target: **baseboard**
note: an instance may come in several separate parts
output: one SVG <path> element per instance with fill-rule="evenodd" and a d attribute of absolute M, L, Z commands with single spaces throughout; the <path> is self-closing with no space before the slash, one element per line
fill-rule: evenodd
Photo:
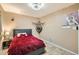
<path fill-rule="evenodd" d="M 48 42 L 52 45 L 56 46 L 56 47 L 64 50 L 75 55 L 77 55 L 77 53 L 73 52 L 72 51 L 60 46 L 52 42 L 46 41 Z"/>

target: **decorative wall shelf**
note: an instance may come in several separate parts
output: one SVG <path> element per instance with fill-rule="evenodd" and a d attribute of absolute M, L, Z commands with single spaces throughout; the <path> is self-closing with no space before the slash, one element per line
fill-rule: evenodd
<path fill-rule="evenodd" d="M 77 26 L 65 26 L 67 25 L 61 27 L 64 29 L 68 29 L 79 30 L 79 27 Z"/>
<path fill-rule="evenodd" d="M 71 28 L 71 27 L 67 25 L 63 25 L 62 28 Z"/>

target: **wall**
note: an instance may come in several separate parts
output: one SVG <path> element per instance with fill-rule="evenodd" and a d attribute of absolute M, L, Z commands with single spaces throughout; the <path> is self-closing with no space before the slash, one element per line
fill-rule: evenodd
<path fill-rule="evenodd" d="M 79 29 L 78 30 L 78 55 L 79 53 Z M 79 24 L 78 27 L 79 28 Z"/>
<path fill-rule="evenodd" d="M 2 29 L 1 22 L 1 14 L 0 17 L 0 41 L 1 39 L 1 33 Z"/>
<path fill-rule="evenodd" d="M 0 5 L 0 33 L 2 30 L 2 26 L 1 21 L 2 23 L 1 17 L 1 13 L 2 9 Z"/>
<path fill-rule="evenodd" d="M 36 18 L 24 16 L 25 15 L 20 15 L 7 12 L 4 12 L 3 15 L 3 19 L 4 17 L 3 22 L 3 30 L 8 31 L 12 33 L 12 30 L 15 29 L 32 29 L 32 31 L 33 35 L 38 36 L 37 31 L 36 33 L 35 26 L 31 23 L 33 22 L 37 22 L 38 20 Z M 11 21 L 12 18 L 14 18 L 14 21 Z M 11 35 L 12 37 L 12 34 Z"/>
<path fill-rule="evenodd" d="M 78 30 L 74 30 L 70 28 L 71 29 L 66 29 L 62 28 L 62 25 L 66 24 L 65 23 L 65 21 L 68 13 L 69 14 L 70 13 L 78 10 L 79 6 L 78 4 L 76 4 L 74 5 L 69 7 L 58 11 L 54 13 L 52 13 L 46 16 L 41 18 L 41 21 L 44 22 L 45 22 L 43 30 L 41 34 L 41 37 L 45 39 L 46 40 L 51 41 L 49 42 L 54 43 L 64 48 L 76 53 L 78 52 L 78 41 L 77 34 L 78 36 L 77 31 Z"/>
<path fill-rule="evenodd" d="M 2 24 L 2 16 L 3 10 L 0 4 L 0 34 L 2 31 L 2 27 L 3 29 Z M 1 41 L 2 37 L 0 35 L 0 41 Z M 0 43 L 1 43 L 1 42 L 0 42 Z"/>
<path fill-rule="evenodd" d="M 0 16 L 0 34 L 2 30 L 1 19 L 1 14 Z"/>

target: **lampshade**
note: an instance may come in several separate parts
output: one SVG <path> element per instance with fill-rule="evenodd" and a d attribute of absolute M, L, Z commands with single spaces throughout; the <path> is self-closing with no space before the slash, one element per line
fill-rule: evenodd
<path fill-rule="evenodd" d="M 4 33 L 7 35 L 9 35 L 9 32 Z"/>

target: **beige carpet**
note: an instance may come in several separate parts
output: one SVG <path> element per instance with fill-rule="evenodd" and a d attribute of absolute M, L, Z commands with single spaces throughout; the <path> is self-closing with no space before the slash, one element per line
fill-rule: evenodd
<path fill-rule="evenodd" d="M 41 55 L 73 55 L 73 54 L 63 50 L 52 45 L 48 42 L 46 41 L 44 41 L 46 45 L 46 49 L 45 47 L 46 51 L 44 54 Z M 4 49 L 3 51 L 0 47 L 0 55 L 7 55 L 7 50 L 9 49 Z"/>

